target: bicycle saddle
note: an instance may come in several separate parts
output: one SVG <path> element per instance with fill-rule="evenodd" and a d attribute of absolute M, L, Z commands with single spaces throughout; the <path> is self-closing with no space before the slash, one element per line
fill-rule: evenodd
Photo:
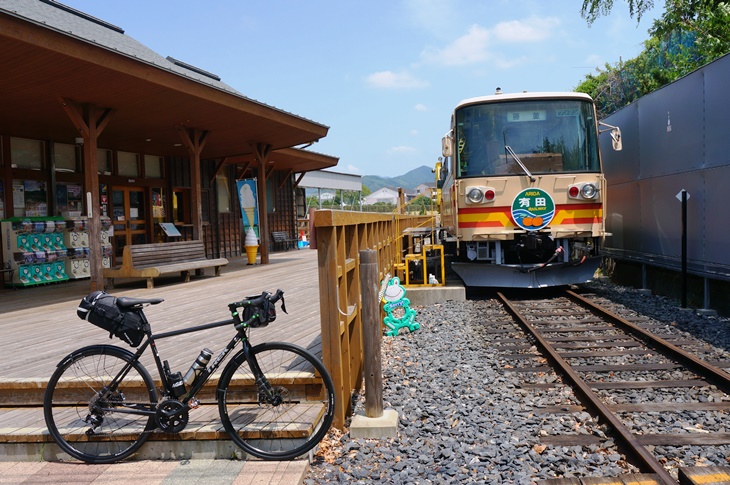
<path fill-rule="evenodd" d="M 162 302 L 165 300 L 162 298 L 148 298 L 150 299 L 143 298 L 121 297 L 117 297 L 116 303 L 118 307 L 123 308 L 127 308 L 149 304 L 154 305 Z"/>

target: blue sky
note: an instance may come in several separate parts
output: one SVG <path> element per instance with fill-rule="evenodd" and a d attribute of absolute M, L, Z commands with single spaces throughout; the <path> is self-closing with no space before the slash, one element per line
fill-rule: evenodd
<path fill-rule="evenodd" d="M 66 4 L 123 28 L 125 33 L 164 56 L 171 56 L 220 76 L 223 81 L 250 98 L 331 127 L 328 136 L 309 149 L 341 159 L 334 171 L 364 175 L 398 176 L 422 165 L 433 166 L 440 155 L 440 139 L 448 129 L 452 108 L 463 99 L 492 93 L 498 85 L 504 92 L 537 91 L 570 91 L 598 67 L 635 57 L 640 52 L 651 23 L 663 10 L 657 7 L 645 14 L 640 24 L 629 17 L 626 2 L 615 2 L 614 11 L 589 27 L 580 14 L 581 0 L 373 0 L 367 2 L 310 0 L 214 0 L 205 2 L 189 0 L 64 0 Z"/>

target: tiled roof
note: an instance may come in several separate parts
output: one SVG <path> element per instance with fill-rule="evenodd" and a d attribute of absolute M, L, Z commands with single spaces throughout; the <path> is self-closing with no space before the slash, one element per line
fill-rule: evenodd
<path fill-rule="evenodd" d="M 197 81 L 220 90 L 240 96 L 244 96 L 230 86 L 220 81 L 216 76 L 194 66 L 185 67 L 185 63 L 163 57 L 131 37 L 125 34 L 122 28 L 52 0 L 1 0 L 0 11 L 20 17 L 44 27 L 137 60 Z"/>

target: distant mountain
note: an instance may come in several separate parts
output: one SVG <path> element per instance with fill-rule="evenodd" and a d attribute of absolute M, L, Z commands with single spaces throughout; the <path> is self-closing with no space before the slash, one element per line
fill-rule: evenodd
<path fill-rule="evenodd" d="M 424 165 L 408 172 L 400 176 L 388 178 L 374 175 L 366 175 L 362 177 L 362 185 L 367 188 L 372 192 L 384 187 L 398 188 L 399 187 L 403 188 L 406 192 L 410 192 L 422 183 L 435 184 L 435 176 L 432 172 L 432 168 Z"/>

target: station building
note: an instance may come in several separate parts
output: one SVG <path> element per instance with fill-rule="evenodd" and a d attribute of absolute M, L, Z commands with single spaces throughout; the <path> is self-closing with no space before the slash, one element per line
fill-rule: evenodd
<path fill-rule="evenodd" d="M 338 159 L 306 149 L 328 134 L 328 126 L 253 100 L 222 81 L 219 76 L 172 57 L 163 57 L 125 34 L 122 28 L 51 0 L 4 0 L 0 5 L 0 104 L 0 219 L 24 218 L 37 221 L 45 218 L 86 219 L 88 225 L 92 288 L 101 287 L 102 264 L 118 265 L 125 245 L 168 241 L 171 237 L 162 228 L 173 223 L 181 239 L 204 240 L 207 257 L 236 257 L 243 254 L 243 226 L 236 181 L 255 178 L 259 205 L 260 263 L 268 264 L 269 252 L 276 249 L 269 234 L 282 230 L 294 236 L 297 230 L 296 188 L 305 173 L 337 165 Z M 8 255 L 3 255 L 3 264 L 13 263 Z"/>

